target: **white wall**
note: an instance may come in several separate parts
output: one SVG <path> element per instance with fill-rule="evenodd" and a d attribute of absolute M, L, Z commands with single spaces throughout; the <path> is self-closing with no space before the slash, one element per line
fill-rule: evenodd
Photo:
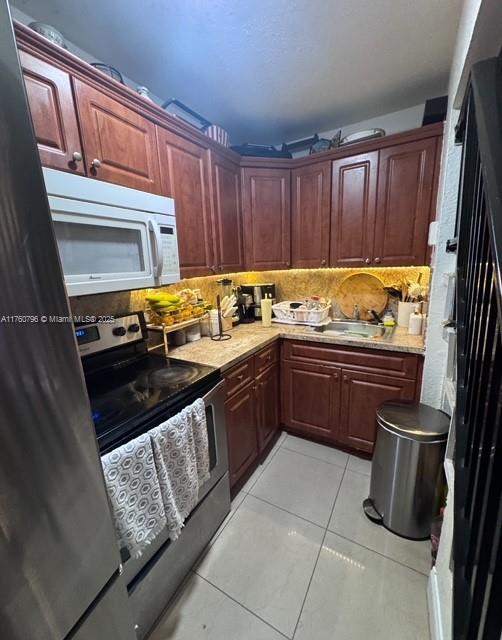
<path fill-rule="evenodd" d="M 384 129 L 387 135 L 402 132 L 422 126 L 425 103 L 421 103 L 412 107 L 396 111 L 351 124 L 340 125 L 330 130 L 318 133 L 319 138 L 331 139 L 341 128 L 341 137 L 360 131 L 376 128 Z M 308 149 L 293 153 L 293 157 L 302 157 L 309 154 L 309 150 Z"/>
<path fill-rule="evenodd" d="M 95 62 L 102 62 L 106 63 L 90 53 L 80 48 L 65 38 L 68 51 L 72 53 L 88 63 Z M 27 25 L 35 20 L 34 19 L 14 6 L 10 5 L 11 14 L 13 19 L 25 25 Z M 122 74 L 125 84 L 134 90 L 136 90 L 138 86 L 142 85 L 141 81 L 137 82 Z M 153 101 L 160 105 L 165 101 L 153 94 L 149 94 Z"/>
<path fill-rule="evenodd" d="M 443 337 L 443 329 L 441 323 L 444 318 L 445 288 L 444 274 L 456 271 L 456 256 L 445 252 L 446 240 L 454 236 L 461 157 L 461 148 L 454 144 L 454 128 L 457 122 L 470 68 L 478 60 L 497 55 L 502 43 L 502 3 L 498 0 L 465 0 L 459 27 L 449 80 L 449 109 L 445 128 L 438 195 L 438 243 L 433 254 L 433 267 L 422 394 L 422 401 L 436 407 L 444 406 L 446 361 L 447 357 L 447 345 Z M 452 599 L 453 581 L 450 566 L 453 532 L 453 475 L 451 461 L 446 463 L 449 492 L 436 566 L 431 574 L 428 593 L 432 640 L 450 640 L 452 636 Z"/>

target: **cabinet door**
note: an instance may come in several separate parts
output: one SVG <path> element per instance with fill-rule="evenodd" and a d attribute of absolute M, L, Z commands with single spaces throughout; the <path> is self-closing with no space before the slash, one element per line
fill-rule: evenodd
<path fill-rule="evenodd" d="M 245 250 L 246 268 L 253 270 L 268 270 L 289 268 L 291 260 L 290 233 L 290 173 L 289 169 L 242 168 L 242 188 Z"/>
<path fill-rule="evenodd" d="M 225 402 L 229 462 L 230 486 L 234 486 L 252 464 L 256 461 L 258 454 L 258 445 L 256 419 L 256 396 L 253 383 Z"/>
<path fill-rule="evenodd" d="M 183 277 L 202 276 L 215 273 L 216 267 L 213 252 L 213 244 L 209 193 L 208 170 L 208 153 L 206 148 L 159 127 L 157 128 L 161 173 L 161 180 L 163 193 L 175 199 L 175 205 L 181 273 Z"/>
<path fill-rule="evenodd" d="M 431 215 L 436 153 L 436 138 L 429 138 L 380 150 L 377 208 L 375 231 L 374 262 L 383 266 L 422 265 L 426 263 L 428 226 Z"/>
<path fill-rule="evenodd" d="M 69 74 L 25 52 L 20 50 L 19 55 L 36 139 L 42 165 L 51 168 L 83 174 L 85 169 L 75 107 Z"/>
<path fill-rule="evenodd" d="M 333 161 L 332 166 L 331 232 L 330 251 L 330 265 L 334 267 L 356 267 L 371 263 L 373 250 L 373 240 L 376 206 L 376 197 L 378 166 L 378 151 Z"/>
<path fill-rule="evenodd" d="M 282 420 L 284 424 L 306 435 L 319 436 L 336 442 L 338 436 L 339 414 L 340 369 L 328 367 L 317 364 L 299 364 L 283 360 L 281 370 L 281 410 Z"/>
<path fill-rule="evenodd" d="M 256 380 L 258 401 L 257 404 L 259 413 L 257 422 L 258 428 L 258 434 L 259 452 L 262 453 L 279 429 L 279 366 L 275 364 L 262 373 Z"/>
<path fill-rule="evenodd" d="M 135 111 L 97 90 L 74 78 L 74 84 L 88 174 L 92 177 L 128 187 L 161 194 L 160 186 L 159 163 L 154 125 Z"/>
<path fill-rule="evenodd" d="M 343 369 L 340 434 L 341 443 L 351 448 L 372 453 L 376 435 L 376 411 L 380 404 L 386 401 L 403 399 L 410 400 L 414 399 L 415 389 L 415 380 L 406 380 L 369 373 L 355 372 Z"/>
<path fill-rule="evenodd" d="M 244 270 L 243 240 L 242 226 L 240 177 L 240 166 L 211 151 L 212 194 L 217 267 L 220 272 L 238 272 Z"/>
<path fill-rule="evenodd" d="M 331 206 L 330 199 L 330 162 L 326 161 L 318 164 L 311 165 L 292 171 L 292 198 L 291 209 L 292 245 L 292 266 L 298 268 L 314 268 L 328 265 L 329 255 L 330 211 Z"/>

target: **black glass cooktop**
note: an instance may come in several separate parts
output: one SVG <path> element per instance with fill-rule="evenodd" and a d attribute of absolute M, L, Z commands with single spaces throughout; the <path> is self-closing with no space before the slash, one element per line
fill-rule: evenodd
<path fill-rule="evenodd" d="M 103 453 L 153 426 L 152 422 L 166 419 L 175 412 L 204 394 L 209 387 L 217 383 L 221 376 L 219 370 L 206 365 L 168 358 L 162 355 L 148 353 L 125 363 L 117 363 L 86 375 L 86 383 L 91 403 L 92 413 L 101 452 Z"/>

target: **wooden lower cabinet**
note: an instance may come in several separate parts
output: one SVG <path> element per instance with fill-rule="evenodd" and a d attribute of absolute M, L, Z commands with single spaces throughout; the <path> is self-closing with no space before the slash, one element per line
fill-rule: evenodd
<path fill-rule="evenodd" d="M 370 453 L 372 452 L 376 436 L 376 423 L 375 416 L 378 406 L 382 403 L 389 400 L 413 400 L 415 393 L 415 380 L 407 380 L 368 373 L 343 370 L 343 378 L 341 396 L 341 407 L 340 426 L 337 441 L 350 448 Z"/>
<path fill-rule="evenodd" d="M 309 351 L 316 352 L 315 346 L 299 342 L 285 341 L 283 348 L 281 366 L 281 420 L 283 425 L 295 433 L 365 453 L 372 453 L 376 434 L 376 410 L 381 403 L 390 400 L 413 400 L 416 396 L 419 355 L 402 354 L 406 373 L 414 372 L 406 378 L 400 368 L 396 368 L 397 354 L 374 350 L 367 350 L 367 363 L 361 348 L 351 351 L 350 347 L 317 347 L 320 351 L 318 358 L 308 357 Z M 373 370 L 369 363 L 375 364 Z"/>
<path fill-rule="evenodd" d="M 277 355 L 277 344 L 264 349 L 257 354 L 248 358 L 231 369 L 225 375 L 227 399 L 225 404 L 230 476 L 230 486 L 233 487 L 257 465 L 262 456 L 272 444 L 278 434 L 280 426 L 279 367 Z M 263 362 L 270 362 L 269 366 L 263 368 Z"/>
<path fill-rule="evenodd" d="M 232 487 L 246 472 L 258 457 L 258 442 L 256 418 L 256 396 L 253 382 L 225 402 L 225 406 L 229 462 L 230 487 Z"/>
<path fill-rule="evenodd" d="M 259 453 L 262 453 L 273 439 L 280 427 L 279 409 L 280 405 L 279 390 L 279 366 L 276 364 L 266 370 L 256 378 L 257 410 L 257 426 Z"/>
<path fill-rule="evenodd" d="M 320 437 L 336 441 L 339 425 L 339 369 L 332 369 L 318 363 L 307 364 L 283 361 L 281 372 L 281 386 L 282 420 L 285 425 L 308 435 Z"/>

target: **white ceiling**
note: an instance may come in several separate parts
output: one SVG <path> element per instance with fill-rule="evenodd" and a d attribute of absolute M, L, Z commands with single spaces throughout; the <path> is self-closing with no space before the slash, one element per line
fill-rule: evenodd
<path fill-rule="evenodd" d="M 234 142 L 274 143 L 294 139 L 411 106 L 445 93 L 462 0 L 103 0 L 13 0 L 13 4 L 34 18 L 54 25 L 73 43 L 114 66 L 161 97 L 176 97 L 215 122 L 228 129 Z"/>

